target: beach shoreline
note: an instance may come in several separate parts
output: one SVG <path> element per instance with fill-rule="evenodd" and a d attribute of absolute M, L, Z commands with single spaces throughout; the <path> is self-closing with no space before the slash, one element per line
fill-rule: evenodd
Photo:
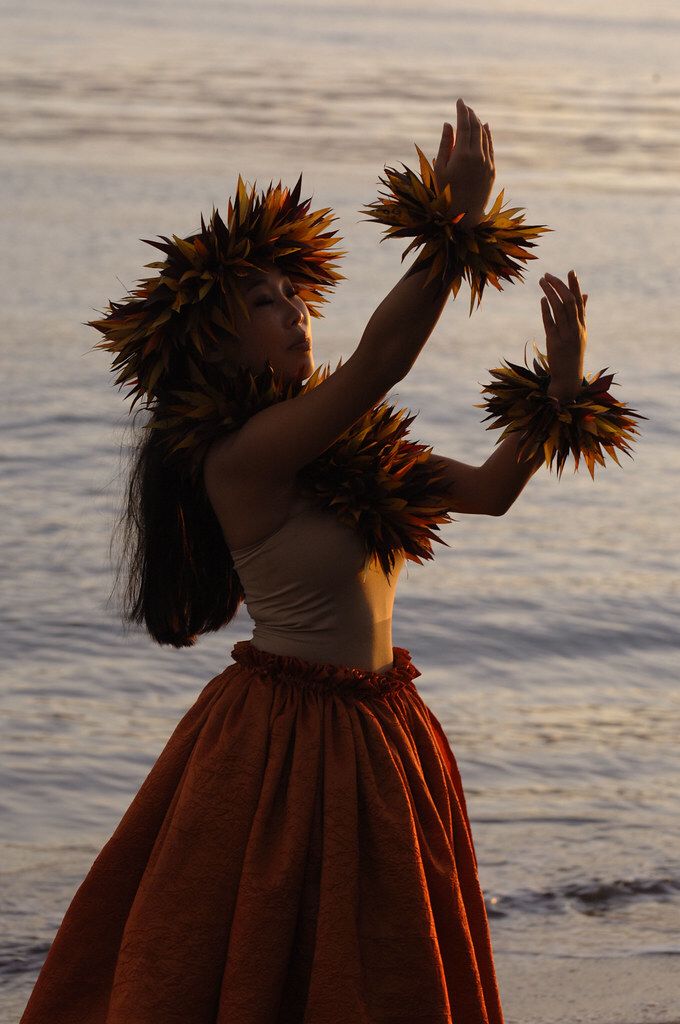
<path fill-rule="evenodd" d="M 616 957 L 596 956 L 543 956 L 539 958 L 522 953 L 498 952 L 494 957 L 506 1024 L 680 1024 L 678 1009 L 680 994 L 677 965 L 678 955 L 671 953 L 637 954 Z"/>

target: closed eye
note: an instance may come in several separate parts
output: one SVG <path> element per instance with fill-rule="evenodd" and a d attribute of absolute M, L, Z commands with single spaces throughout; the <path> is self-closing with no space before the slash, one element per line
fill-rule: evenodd
<path fill-rule="evenodd" d="M 272 304 L 274 300 L 264 298 L 259 300 L 254 304 L 257 306 L 262 306 L 268 304 Z M 290 298 L 299 293 L 300 289 L 297 287 L 291 285 L 292 293 L 287 297 Z"/>

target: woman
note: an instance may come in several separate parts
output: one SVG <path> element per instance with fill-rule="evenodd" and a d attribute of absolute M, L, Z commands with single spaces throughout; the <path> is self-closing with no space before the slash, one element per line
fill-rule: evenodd
<path fill-rule="evenodd" d="M 513 431 L 479 468 L 430 452 L 394 433 L 388 459 L 365 444 L 364 423 L 386 430 L 398 420 L 375 406 L 409 371 L 439 318 L 449 292 L 432 279 L 432 262 L 405 275 L 374 312 L 353 355 L 330 375 L 307 388 L 314 371 L 308 251 L 296 277 L 282 259 L 252 265 L 242 277 L 232 319 L 220 312 L 221 343 L 210 347 L 192 319 L 182 325 L 203 357 L 182 364 L 190 343 L 144 370 L 175 319 L 155 315 L 141 344 L 139 315 L 124 340 L 108 322 L 110 346 L 157 398 L 152 430 L 140 449 L 129 492 L 128 523 L 137 530 L 131 568 L 132 613 L 159 642 L 184 644 L 230 620 L 243 598 L 255 622 L 253 639 L 235 644 L 230 665 L 208 683 L 176 729 L 65 914 L 22 1019 L 22 1024 L 298 1024 L 500 1024 L 503 1020 L 482 891 L 460 775 L 446 735 L 414 686 L 419 673 L 406 649 L 392 646 L 391 619 L 396 581 L 406 557 L 430 557 L 428 545 L 443 511 L 503 515 L 544 459 L 544 451 L 519 462 L 521 435 Z M 470 233 L 482 220 L 495 175 L 490 129 L 459 99 L 456 138 L 446 124 L 436 161 L 436 198 L 456 196 L 447 217 Z M 550 274 L 541 280 L 550 375 L 546 394 L 566 404 L 584 387 L 585 302 L 574 273 L 567 284 Z M 201 417 L 180 416 L 166 389 L 193 382 L 194 413 L 218 389 L 244 372 L 250 374 L 248 415 L 243 414 L 244 391 L 219 415 L 232 429 L 200 435 Z M 195 478 L 160 463 L 162 429 L 175 440 L 174 453 L 199 452 Z M 164 272 L 181 309 L 181 282 L 201 283 L 193 318 L 213 283 L 197 265 L 170 280 L 167 261 Z M 264 401 L 251 389 L 270 370 L 278 377 L 277 399 Z M 362 469 L 370 455 L 383 481 L 361 508 L 360 495 L 378 479 Z M 207 256 L 207 241 L 192 248 L 174 239 L 186 257 Z M 422 467 L 440 499 L 428 507 Z M 410 478 L 409 500 L 394 497 Z M 350 503 L 342 497 L 359 480 Z"/>

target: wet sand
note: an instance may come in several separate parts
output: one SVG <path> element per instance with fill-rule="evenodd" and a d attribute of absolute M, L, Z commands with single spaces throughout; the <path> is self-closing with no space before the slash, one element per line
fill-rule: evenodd
<path fill-rule="evenodd" d="M 530 958 L 523 954 L 497 954 L 495 960 L 506 1024 L 667 1024 L 680 1024 L 680 1013 L 667 1009 L 679 1005 L 678 955 L 651 954 L 626 957 L 578 957 Z"/>

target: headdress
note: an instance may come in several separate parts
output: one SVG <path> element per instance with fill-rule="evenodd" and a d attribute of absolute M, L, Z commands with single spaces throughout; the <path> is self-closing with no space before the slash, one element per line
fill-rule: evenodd
<path fill-rule="evenodd" d="M 86 322 L 105 336 L 94 346 L 116 353 L 111 369 L 118 372 L 115 384 L 128 387 L 133 406 L 142 397 L 148 403 L 175 385 L 171 368 L 179 356 L 183 384 L 192 364 L 201 363 L 208 348 L 224 351 L 229 333 L 234 333 L 234 317 L 237 309 L 249 317 L 242 291 L 242 279 L 249 273 L 266 270 L 273 264 L 296 283 L 312 317 L 322 317 L 317 305 L 327 302 L 322 293 L 331 290 L 342 277 L 333 261 L 346 253 L 332 248 L 341 239 L 326 228 L 337 218 L 329 216 L 330 207 L 309 212 L 311 198 L 300 202 L 301 174 L 293 190 L 271 185 L 258 196 L 254 185 L 249 192 L 239 174 L 234 202 L 229 199 L 226 225 L 215 207 L 207 226 L 201 214 L 201 231 L 184 238 L 160 236 L 164 242 L 140 239 L 167 254 L 165 260 L 144 265 L 161 271 L 156 276 L 139 281 L 135 290 L 121 300 L 111 302 L 104 318 Z"/>

